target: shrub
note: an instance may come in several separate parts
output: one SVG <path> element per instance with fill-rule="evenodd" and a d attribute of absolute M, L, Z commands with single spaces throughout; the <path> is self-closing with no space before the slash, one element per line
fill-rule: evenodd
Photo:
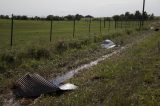
<path fill-rule="evenodd" d="M 27 53 L 30 58 L 38 59 L 45 58 L 49 58 L 50 57 L 50 53 L 47 49 L 43 48 L 36 48 L 38 49 L 34 48 L 30 48 L 32 49 L 28 49 L 28 53 Z"/>
<path fill-rule="evenodd" d="M 94 43 L 97 43 L 102 41 L 103 40 L 102 36 L 94 36 Z"/>
<path fill-rule="evenodd" d="M 80 41 L 76 40 L 76 41 L 69 42 L 68 44 L 69 48 L 74 49 L 80 49 L 81 47 L 82 46 Z"/>
<path fill-rule="evenodd" d="M 7 64 L 11 64 L 15 63 L 15 56 L 11 53 L 5 53 L 4 55 L 3 53 L 1 59 L 3 63 Z"/>
<path fill-rule="evenodd" d="M 91 44 L 91 40 L 88 38 L 89 39 L 82 40 L 81 43 L 82 45 L 86 45 Z"/>
<path fill-rule="evenodd" d="M 37 52 L 37 57 L 38 59 L 43 58 L 49 58 L 50 57 L 50 53 L 47 49 L 41 48 L 42 49 L 38 49 Z"/>
<path fill-rule="evenodd" d="M 61 53 L 67 50 L 68 48 L 68 44 L 66 42 L 62 41 L 58 41 L 55 46 L 56 50 L 57 51 Z"/>
<path fill-rule="evenodd" d="M 2 74 L 6 72 L 6 69 L 2 66 L 0 64 L 0 74 Z"/>
<path fill-rule="evenodd" d="M 130 35 L 133 31 L 131 30 L 126 30 L 126 34 Z"/>

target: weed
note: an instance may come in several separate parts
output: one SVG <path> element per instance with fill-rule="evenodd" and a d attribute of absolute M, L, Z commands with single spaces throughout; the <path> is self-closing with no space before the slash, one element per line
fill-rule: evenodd
<path fill-rule="evenodd" d="M 133 33 L 133 30 L 131 30 L 127 29 L 126 32 L 126 34 L 131 35 L 129 34 Z"/>
<path fill-rule="evenodd" d="M 30 48 L 32 49 L 28 49 L 28 53 L 27 54 L 30 58 L 37 59 L 42 59 L 40 58 L 48 59 L 50 57 L 50 53 L 47 49 L 43 48 L 36 48 L 38 49 L 34 48 Z"/>
<path fill-rule="evenodd" d="M 82 46 L 81 42 L 77 40 L 71 42 L 69 42 L 68 45 L 70 49 L 80 49 Z"/>
<path fill-rule="evenodd" d="M 4 53 L 6 54 L 2 54 L 1 61 L 6 64 L 9 65 L 10 64 L 14 64 L 15 62 L 15 57 L 13 53 Z"/>
<path fill-rule="evenodd" d="M 55 46 L 57 52 L 58 51 L 60 53 L 61 53 L 67 50 L 68 48 L 68 44 L 64 41 L 60 40 L 62 41 L 58 41 Z"/>
<path fill-rule="evenodd" d="M 2 66 L 0 64 L 0 74 L 4 74 L 6 71 L 6 69 Z"/>

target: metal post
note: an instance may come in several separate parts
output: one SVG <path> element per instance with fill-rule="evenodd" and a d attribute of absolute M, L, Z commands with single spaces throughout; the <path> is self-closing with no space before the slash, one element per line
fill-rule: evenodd
<path fill-rule="evenodd" d="M 52 26 L 53 20 L 51 18 L 51 22 L 50 33 L 50 43 L 52 40 Z"/>
<path fill-rule="evenodd" d="M 75 36 L 75 21 L 76 21 L 74 17 L 73 24 L 73 39 Z"/>
<path fill-rule="evenodd" d="M 11 22 L 11 34 L 10 45 L 12 48 L 13 42 L 13 23 L 14 15 L 12 13 Z"/>
<path fill-rule="evenodd" d="M 128 26 L 127 19 L 125 21 L 125 30 L 126 30 Z"/>
<path fill-rule="evenodd" d="M 109 18 L 109 25 L 108 23 L 109 26 L 108 31 L 110 31 L 110 27 L 111 21 Z"/>
<path fill-rule="evenodd" d="M 100 33 L 102 32 L 101 23 L 102 25 L 101 21 L 101 17 L 100 20 Z"/>
<path fill-rule="evenodd" d="M 121 18 L 121 30 L 123 27 L 123 22 Z"/>
<path fill-rule="evenodd" d="M 89 34 L 90 36 L 91 28 L 91 18 L 90 16 L 89 25 Z"/>
<path fill-rule="evenodd" d="M 104 17 L 104 28 L 106 28 L 106 19 Z"/>
<path fill-rule="evenodd" d="M 117 27 L 117 21 L 115 19 L 115 30 Z"/>

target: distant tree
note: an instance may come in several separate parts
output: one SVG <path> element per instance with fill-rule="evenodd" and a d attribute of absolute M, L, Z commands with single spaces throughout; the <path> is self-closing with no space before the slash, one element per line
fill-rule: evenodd
<path fill-rule="evenodd" d="M 41 18 L 37 16 L 36 16 L 32 19 L 36 20 L 40 20 Z"/>
<path fill-rule="evenodd" d="M 120 20 L 121 19 L 119 15 L 114 15 L 112 18 L 115 20 Z"/>
<path fill-rule="evenodd" d="M 129 11 L 128 13 L 127 11 L 125 14 L 125 19 L 129 19 L 130 15 Z"/>
<path fill-rule="evenodd" d="M 94 17 L 90 15 L 86 15 L 85 18 L 94 18 Z"/>
<path fill-rule="evenodd" d="M 145 10 L 144 15 L 144 17 L 142 17 L 146 20 L 149 19 L 149 16 Z"/>
<path fill-rule="evenodd" d="M 82 19 L 80 18 L 84 18 L 84 16 L 77 14 L 75 15 L 75 19 L 79 21 L 80 20 Z"/>
<path fill-rule="evenodd" d="M 106 22 L 107 21 L 111 20 L 111 17 L 105 17 Z"/>
<path fill-rule="evenodd" d="M 0 19 L 9 19 L 9 16 L 7 15 L 0 15 Z"/>
<path fill-rule="evenodd" d="M 53 17 L 53 15 L 48 15 L 46 19 L 49 20 L 53 20 L 54 15 Z"/>
<path fill-rule="evenodd" d="M 74 16 L 73 15 L 70 15 L 63 17 L 70 21 L 73 20 L 74 20 Z"/>
<path fill-rule="evenodd" d="M 120 17 L 121 20 L 124 20 L 125 19 L 125 15 L 123 14 L 121 14 Z"/>
<path fill-rule="evenodd" d="M 149 16 L 149 20 L 153 20 L 154 18 L 154 14 L 153 13 Z"/>
<path fill-rule="evenodd" d="M 20 19 L 24 20 L 28 20 L 28 17 L 24 15 L 20 17 L 22 18 Z"/>
<path fill-rule="evenodd" d="M 141 19 L 141 15 L 142 16 L 140 12 L 138 11 L 136 11 L 134 15 L 135 17 L 135 19 Z"/>

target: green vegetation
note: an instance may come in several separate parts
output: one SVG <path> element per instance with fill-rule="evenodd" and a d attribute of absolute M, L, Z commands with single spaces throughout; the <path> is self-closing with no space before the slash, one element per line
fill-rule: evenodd
<path fill-rule="evenodd" d="M 50 22 L 48 21 L 24 21 L 16 20 L 14 24 L 14 40 L 12 49 L 9 47 L 10 27 L 10 20 L 0 20 L 0 94 L 1 92 L 0 98 L 0 102 L 4 97 L 4 96 L 8 90 L 12 85 L 12 83 L 20 77 L 29 72 L 32 73 L 37 73 L 47 78 L 52 78 L 69 70 L 73 69 L 82 64 L 84 64 L 96 59 L 105 54 L 112 52 L 114 50 L 106 50 L 101 48 L 100 45 L 101 42 L 106 39 L 110 39 L 114 41 L 118 45 L 124 46 L 137 40 L 144 37 L 145 35 L 149 35 L 153 31 L 149 31 L 147 27 L 139 31 L 137 22 L 128 22 L 127 25 L 124 21 L 122 29 L 120 21 L 116 30 L 114 26 L 114 22 L 111 22 L 111 26 L 108 32 L 108 27 L 104 28 L 102 23 L 102 32 L 100 35 L 99 26 L 99 21 L 93 21 L 92 24 L 91 33 L 89 36 L 88 27 L 88 21 L 84 21 L 86 20 L 76 22 L 76 35 L 73 40 L 72 33 L 73 21 L 57 21 L 53 23 L 53 40 L 50 44 L 49 40 L 49 36 Z M 119 48 L 118 46 L 115 50 Z M 46 97 L 44 99 L 48 100 Z M 146 79 L 148 78 L 146 75 Z M 80 86 L 80 81 L 79 84 Z M 75 94 L 70 94 L 73 95 Z"/>
<path fill-rule="evenodd" d="M 132 106 L 130 105 L 137 106 L 158 106 L 160 103 L 160 66 L 160 33 L 157 33 L 140 42 L 133 45 L 123 53 L 119 55 L 113 57 L 107 60 L 91 69 L 80 74 L 69 81 L 80 86 L 76 91 L 66 93 L 59 96 L 42 96 L 34 106 L 45 106 L 43 105 L 50 106 L 52 105 L 57 106 L 112 106 Z"/>
<path fill-rule="evenodd" d="M 45 45 L 54 43 L 58 41 L 68 40 L 72 40 L 73 38 L 73 21 L 53 21 L 53 28 L 52 43 L 49 42 L 50 32 L 50 21 L 43 21 L 23 20 L 14 20 L 13 42 L 13 47 L 18 49 L 25 48 L 29 46 L 38 45 Z M 75 38 L 73 39 L 81 39 L 92 38 L 95 36 L 105 35 L 109 33 L 109 32 L 113 32 L 121 30 L 138 28 L 138 24 L 140 24 L 136 21 L 132 22 L 134 21 L 128 22 L 122 21 L 122 25 L 121 27 L 121 22 L 118 22 L 116 30 L 115 31 L 115 26 L 114 21 L 111 21 L 110 25 L 110 29 L 109 27 L 109 23 L 110 22 L 106 21 L 106 28 L 104 28 L 103 21 L 102 22 L 102 31 L 100 34 L 100 22 L 98 21 L 92 21 L 91 26 L 91 32 L 89 35 L 89 20 L 83 20 L 81 21 L 76 21 L 76 27 Z M 0 19 L 0 50 L 4 51 L 4 48 L 10 48 L 10 46 L 11 20 L 8 20 Z"/>

